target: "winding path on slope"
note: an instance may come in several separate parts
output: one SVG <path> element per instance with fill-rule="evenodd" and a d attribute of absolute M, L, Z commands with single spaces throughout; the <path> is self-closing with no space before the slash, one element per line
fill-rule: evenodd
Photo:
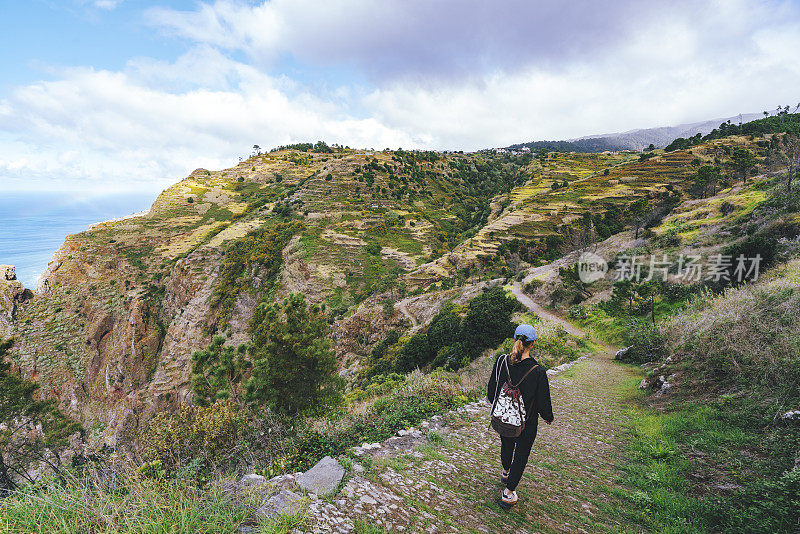
<path fill-rule="evenodd" d="M 578 337 L 582 337 L 586 336 L 586 332 L 570 323 L 563 318 L 546 310 L 523 292 L 518 282 L 513 282 L 512 287 L 512 292 L 517 300 L 527 307 L 530 311 L 542 318 L 559 324 L 570 334 Z"/>
<path fill-rule="evenodd" d="M 483 401 L 422 423 L 421 429 L 429 434 L 390 438 L 379 447 L 356 455 L 340 492 L 332 499 L 311 501 L 308 532 L 349 532 L 359 525 L 359 532 L 366 526 L 383 528 L 387 532 L 602 532 L 634 532 L 642 530 L 627 520 L 622 511 L 631 504 L 619 496 L 627 491 L 615 482 L 621 474 L 617 466 L 624 462 L 625 392 L 631 390 L 640 377 L 636 369 L 615 363 L 607 349 L 550 378 L 555 420 L 552 425 L 541 424 L 532 456 L 518 490 L 521 502 L 510 511 L 503 511 L 497 503 L 502 486 L 499 481 L 499 438 L 488 426 L 488 403 Z M 542 309 L 523 294 L 522 302 L 536 313 L 563 324 L 583 336 L 583 331 Z M 487 377 L 492 364 L 491 357 L 481 362 Z"/>

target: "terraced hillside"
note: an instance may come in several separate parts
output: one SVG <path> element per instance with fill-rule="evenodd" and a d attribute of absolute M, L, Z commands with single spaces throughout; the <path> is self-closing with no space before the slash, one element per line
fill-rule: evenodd
<path fill-rule="evenodd" d="M 390 328 L 404 330 L 414 326 L 402 307 L 386 307 L 383 302 L 450 288 L 513 273 L 524 264 L 541 262 L 616 231 L 666 202 L 686 199 L 700 163 L 716 159 L 725 168 L 732 146 L 746 146 L 761 156 L 765 150 L 757 141 L 737 136 L 666 154 L 657 151 L 645 160 L 635 153 L 520 155 L 486 152 L 472 154 L 392 151 L 361 151 L 317 145 L 300 145 L 252 157 L 229 169 L 218 171 L 197 170 L 161 194 L 146 214 L 96 225 L 86 232 L 68 237 L 54 257 L 34 297 L 14 310 L 9 325 L 16 340 L 15 363 L 41 383 L 43 394 L 58 396 L 87 426 L 110 442 L 134 429 L 154 411 L 188 398 L 192 352 L 207 345 L 214 334 L 223 333 L 235 344 L 247 341 L 250 318 L 257 303 L 299 292 L 312 301 L 325 304 L 342 366 L 368 353 Z M 528 255 L 512 262 L 505 248 L 526 244 Z"/>

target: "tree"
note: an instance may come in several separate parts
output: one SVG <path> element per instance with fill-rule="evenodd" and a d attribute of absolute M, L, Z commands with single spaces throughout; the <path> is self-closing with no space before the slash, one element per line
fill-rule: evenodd
<path fill-rule="evenodd" d="M 432 359 L 427 333 L 417 333 L 408 340 L 398 353 L 396 365 L 397 370 L 403 372 L 409 372 L 428 363 Z"/>
<path fill-rule="evenodd" d="M 748 149 L 742 148 L 737 148 L 733 150 L 732 161 L 737 171 L 742 175 L 743 181 L 746 181 L 749 172 L 756 162 L 754 154 Z"/>
<path fill-rule="evenodd" d="M 331 404 L 339 401 L 341 381 L 336 374 L 337 362 L 326 335 L 328 326 L 324 316 L 324 310 L 313 304 L 309 306 L 302 294 L 293 294 L 281 303 L 258 305 L 250 326 L 252 339 L 250 353 L 253 364 L 252 375 L 246 383 L 246 396 L 249 401 L 256 404 L 269 404 L 282 413 L 295 414 L 309 410 L 323 404 Z"/>
<path fill-rule="evenodd" d="M 718 167 L 707 165 L 703 165 L 698 170 L 695 177 L 695 182 L 693 188 L 693 193 L 700 198 L 704 198 L 708 195 L 710 190 L 712 196 L 715 192 L 717 183 L 720 177 L 720 172 Z"/>
<path fill-rule="evenodd" d="M 578 264 L 575 264 L 570 267 L 559 267 L 559 276 L 563 285 L 577 291 L 583 299 L 589 298 L 593 295 L 589 289 L 589 284 L 583 282 L 580 277 Z"/>
<path fill-rule="evenodd" d="M 427 331 L 429 347 L 433 356 L 437 354 L 441 348 L 454 344 L 459 340 L 461 332 L 461 318 L 454 311 L 454 307 L 452 302 L 446 302 L 442 306 L 438 314 L 433 318 Z"/>
<path fill-rule="evenodd" d="M 647 200 L 642 198 L 628 206 L 628 211 L 633 220 L 633 225 L 635 232 L 635 239 L 638 239 L 639 233 L 645 222 L 645 215 L 649 212 Z"/>
<path fill-rule="evenodd" d="M 52 469 L 55 474 L 61 475 L 59 451 L 67 446 L 69 436 L 81 430 L 81 426 L 68 418 L 60 411 L 53 400 L 37 400 L 36 395 L 39 385 L 11 371 L 11 363 L 5 361 L 5 356 L 13 344 L 12 339 L 4 342 L 0 340 L 0 496 L 6 495 L 18 485 L 16 481 L 23 480 L 34 481 L 28 470 L 31 465 L 43 464 Z"/>
<path fill-rule="evenodd" d="M 243 344 L 236 348 L 224 345 L 226 338 L 222 336 L 215 336 L 209 346 L 204 350 L 195 352 L 192 357 L 193 361 L 191 380 L 196 403 L 202 406 L 209 406 L 216 400 L 224 400 L 229 399 L 242 403 L 241 384 L 244 373 L 252 366 L 247 357 L 247 347 Z"/>
<path fill-rule="evenodd" d="M 483 348 L 495 346 L 505 339 L 512 336 L 515 326 L 511 321 L 512 315 L 519 305 L 515 298 L 507 297 L 502 287 L 496 287 L 485 291 L 470 301 L 467 313 L 462 324 L 461 340 L 470 356 L 477 356 Z"/>

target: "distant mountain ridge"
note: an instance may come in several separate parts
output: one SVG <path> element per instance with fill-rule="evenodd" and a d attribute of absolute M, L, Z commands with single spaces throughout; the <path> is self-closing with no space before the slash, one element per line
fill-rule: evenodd
<path fill-rule="evenodd" d="M 630 130 L 625 132 L 593 135 L 573 139 L 556 141 L 536 141 L 510 145 L 507 149 L 518 149 L 523 148 L 581 152 L 595 152 L 629 150 L 639 151 L 652 144 L 657 148 L 663 148 L 678 137 L 688 138 L 698 133 L 705 135 L 729 120 L 733 123 L 739 123 L 740 115 L 732 117 L 715 119 L 672 126 Z M 761 118 L 761 114 L 755 113 L 741 115 L 741 122 L 748 122 Z"/>

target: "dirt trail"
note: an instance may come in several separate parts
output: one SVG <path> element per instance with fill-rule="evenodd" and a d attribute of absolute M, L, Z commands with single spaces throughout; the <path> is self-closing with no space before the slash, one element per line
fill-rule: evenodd
<path fill-rule="evenodd" d="M 604 352 L 579 363 L 571 369 L 550 378 L 555 420 L 551 426 L 541 423 L 534 450 L 518 490 L 521 502 L 510 511 L 503 511 L 497 503 L 502 486 L 499 481 L 499 438 L 488 426 L 488 404 L 484 401 L 423 423 L 415 438 L 390 438 L 379 447 L 355 457 L 346 482 L 339 493 L 330 500 L 316 500 L 311 503 L 309 532 L 351 532 L 357 525 L 360 532 L 367 526 L 388 532 L 632 532 L 640 529 L 624 520 L 619 512 L 627 505 L 618 495 L 625 490 L 616 485 L 619 473 L 616 467 L 624 460 L 622 442 L 625 417 L 622 406 L 624 393 L 638 378 L 636 370 L 613 362 L 610 353 Z M 534 306 L 533 310 L 555 320 L 559 318 Z M 572 331 L 583 332 L 569 324 Z"/>
<path fill-rule="evenodd" d="M 408 311 L 407 305 L 410 299 L 406 298 L 397 302 L 396 307 L 402 314 L 408 318 L 411 323 L 411 330 L 418 329 L 419 323 L 416 317 Z"/>
<path fill-rule="evenodd" d="M 586 334 L 582 329 L 576 327 L 561 317 L 546 310 L 534 301 L 524 293 L 517 282 L 512 283 L 512 292 L 516 299 L 541 318 L 558 323 L 570 334 L 583 338 Z"/>

